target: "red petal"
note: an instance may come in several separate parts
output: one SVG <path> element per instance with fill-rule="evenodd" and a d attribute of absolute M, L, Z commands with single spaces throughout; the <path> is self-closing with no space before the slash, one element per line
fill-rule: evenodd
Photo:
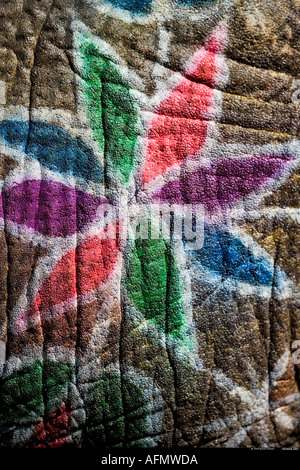
<path fill-rule="evenodd" d="M 217 27 L 206 43 L 194 56 L 182 80 L 165 98 L 156 110 L 148 134 L 148 142 L 144 175 L 144 182 L 147 183 L 167 170 L 181 163 L 184 158 L 195 153 L 203 148 L 206 142 L 208 130 L 208 120 L 213 118 L 215 113 L 212 107 L 213 101 L 214 88 L 218 80 L 221 71 L 220 64 L 220 53 L 223 49 L 226 30 L 222 27 Z"/>
<path fill-rule="evenodd" d="M 17 320 L 17 331 L 23 331 L 28 327 L 27 322 L 34 324 L 38 322 L 41 316 L 51 308 L 78 295 L 79 297 L 96 289 L 100 285 L 105 282 L 115 266 L 120 252 L 117 239 L 103 239 L 98 235 L 89 238 L 75 249 L 65 254 L 58 262 L 48 277 L 41 286 L 35 299 L 29 310 L 23 313 Z"/>

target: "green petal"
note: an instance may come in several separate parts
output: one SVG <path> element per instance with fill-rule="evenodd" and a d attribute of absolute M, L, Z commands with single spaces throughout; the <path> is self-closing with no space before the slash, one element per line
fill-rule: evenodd
<path fill-rule="evenodd" d="M 174 338 L 184 339 L 186 322 L 181 293 L 181 287 L 179 274 L 173 252 L 171 246 L 163 240 L 136 240 L 129 257 L 126 274 L 126 286 L 130 301 L 146 318 L 151 321 L 166 334 Z"/>
<path fill-rule="evenodd" d="M 138 133 L 138 109 L 128 85 L 122 76 L 117 66 L 106 54 L 102 53 L 92 37 L 86 34 L 81 34 L 77 37 L 78 53 L 78 62 L 81 70 L 82 84 L 81 90 L 86 107 L 88 119 L 92 129 L 94 138 L 104 156 L 105 174 L 109 181 L 113 180 L 116 176 L 126 183 L 129 179 L 134 166 L 135 149 Z"/>

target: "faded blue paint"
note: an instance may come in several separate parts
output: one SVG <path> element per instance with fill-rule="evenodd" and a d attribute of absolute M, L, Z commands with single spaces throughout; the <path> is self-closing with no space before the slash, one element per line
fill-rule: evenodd
<path fill-rule="evenodd" d="M 116 7 L 124 9 L 136 14 L 145 14 L 151 12 L 152 0 L 106 0 L 106 2 L 111 4 Z M 192 6 L 197 6 L 212 3 L 216 0 L 175 0 L 179 5 Z"/>
<path fill-rule="evenodd" d="M 105 0 L 109 3 L 116 7 L 118 7 L 131 12 L 140 14 L 149 13 L 151 8 L 152 0 Z"/>
<path fill-rule="evenodd" d="M 215 2 L 215 0 L 176 0 L 178 4 L 187 5 L 187 6 L 191 5 L 192 6 L 196 6 L 204 4 L 207 4 Z"/>

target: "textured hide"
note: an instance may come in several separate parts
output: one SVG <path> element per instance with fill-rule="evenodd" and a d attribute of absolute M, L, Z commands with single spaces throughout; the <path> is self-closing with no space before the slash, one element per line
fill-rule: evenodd
<path fill-rule="evenodd" d="M 300 319 L 299 306 L 300 270 L 299 147 L 300 83 L 300 1 L 291 0 L 0 0 L 0 447 L 214 447 L 298 447 L 300 443 Z M 118 210 L 120 198 L 131 207 L 154 204 L 190 205 L 204 209 L 204 240 L 201 249 L 188 249 L 186 240 L 105 237 L 98 210 L 111 203 Z M 110 229 L 119 232 L 121 217 L 111 222 Z"/>

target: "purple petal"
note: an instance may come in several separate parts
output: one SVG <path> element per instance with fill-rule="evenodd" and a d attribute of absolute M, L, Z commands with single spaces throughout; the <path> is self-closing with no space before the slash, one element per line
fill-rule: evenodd
<path fill-rule="evenodd" d="M 220 159 L 212 161 L 210 164 L 204 165 L 196 171 L 192 173 L 185 173 L 180 180 L 170 182 L 154 193 L 153 198 L 164 202 L 182 204 L 191 204 L 202 203 L 208 213 L 215 213 L 218 209 L 223 208 L 259 189 L 265 185 L 272 179 L 276 178 L 283 171 L 287 164 L 291 161 L 291 157 L 286 155 L 274 155 L 270 156 L 260 156 L 246 157 L 239 159 Z"/>
<path fill-rule="evenodd" d="M 100 204 L 105 202 L 105 200 L 82 191 L 51 180 L 25 180 L 19 184 L 15 184 L 5 189 L 2 193 L 2 200 L 0 216 L 11 221 L 34 229 L 40 233 L 47 236 L 60 236 L 64 237 L 75 233 L 83 228 L 95 218 L 97 210 Z"/>

